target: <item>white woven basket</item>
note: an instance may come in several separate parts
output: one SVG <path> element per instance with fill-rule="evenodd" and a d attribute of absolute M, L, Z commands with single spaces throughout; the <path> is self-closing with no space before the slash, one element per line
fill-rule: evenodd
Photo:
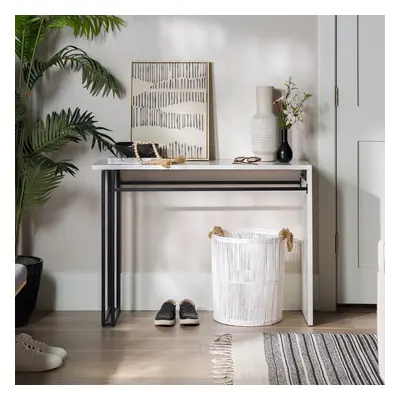
<path fill-rule="evenodd" d="M 218 322 L 229 325 L 244 326 L 260 326 L 274 324 L 282 320 L 283 296 L 283 285 L 285 258 L 285 241 L 281 240 L 277 232 L 258 229 L 247 229 L 230 233 L 225 232 L 226 237 L 212 235 L 212 262 L 214 319 Z"/>

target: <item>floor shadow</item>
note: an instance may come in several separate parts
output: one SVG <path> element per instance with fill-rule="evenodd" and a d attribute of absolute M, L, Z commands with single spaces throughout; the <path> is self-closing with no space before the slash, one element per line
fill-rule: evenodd
<path fill-rule="evenodd" d="M 372 314 L 376 314 L 376 305 L 366 306 L 365 305 L 359 306 L 344 306 L 338 305 L 336 311 L 326 312 L 314 311 L 314 326 L 318 326 L 326 324 L 335 323 L 341 321 L 352 319 L 359 317 L 363 317 L 368 316 Z"/>
<path fill-rule="evenodd" d="M 38 311 L 35 311 L 32 315 L 28 325 L 26 327 L 30 328 L 30 325 L 37 323 L 43 320 L 50 315 L 50 314 L 54 312 L 51 310 L 42 310 Z M 25 327 L 22 327 L 17 329 L 21 332 L 23 331 Z"/>

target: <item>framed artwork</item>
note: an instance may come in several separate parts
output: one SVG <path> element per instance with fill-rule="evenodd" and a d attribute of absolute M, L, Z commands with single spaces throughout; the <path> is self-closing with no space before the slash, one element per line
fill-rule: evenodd
<path fill-rule="evenodd" d="M 139 61 L 132 62 L 131 75 L 131 140 L 152 141 L 158 145 L 162 157 L 171 157 L 184 156 L 189 160 L 209 160 L 209 62 L 193 61 Z"/>

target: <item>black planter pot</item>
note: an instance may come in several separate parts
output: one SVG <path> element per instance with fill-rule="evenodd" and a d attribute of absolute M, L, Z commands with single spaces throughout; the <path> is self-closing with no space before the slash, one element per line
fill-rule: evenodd
<path fill-rule="evenodd" d="M 28 324 L 31 316 L 36 307 L 41 282 L 43 267 L 43 260 L 39 258 L 31 256 L 17 256 L 15 262 L 26 266 L 27 270 L 27 283 L 15 298 L 15 327 L 20 327 Z"/>
<path fill-rule="evenodd" d="M 282 129 L 281 143 L 278 149 L 277 154 L 277 160 L 282 163 L 288 163 L 292 160 L 293 156 L 293 153 L 288 141 L 288 134 L 287 129 Z"/>

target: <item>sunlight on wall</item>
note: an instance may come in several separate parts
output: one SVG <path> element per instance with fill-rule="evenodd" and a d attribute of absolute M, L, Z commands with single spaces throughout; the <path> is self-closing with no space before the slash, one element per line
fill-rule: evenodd
<path fill-rule="evenodd" d="M 44 113 L 75 106 L 93 112 L 99 125 L 107 127 L 116 141 L 130 140 L 130 65 L 133 60 L 199 60 L 212 62 L 212 102 L 214 121 L 211 128 L 212 142 L 217 158 L 231 159 L 236 156 L 251 155 L 251 119 L 256 110 L 255 85 L 268 85 L 283 88 L 283 83 L 290 74 L 301 89 L 317 94 L 317 16 L 123 16 L 127 23 L 126 28 L 102 41 L 90 42 L 66 33 L 59 38 L 57 49 L 69 44 L 81 47 L 115 74 L 127 89 L 126 99 L 94 98 L 82 88 L 80 75 L 66 74 L 52 82 L 54 89 L 44 105 Z M 193 291 L 200 296 L 196 300 L 200 305 L 208 303 L 208 289 L 197 287 L 208 281 L 205 276 L 210 270 L 207 232 L 215 224 L 220 223 L 233 228 L 251 226 L 275 229 L 290 227 L 297 236 L 300 229 L 299 200 L 296 194 L 278 193 L 248 194 L 216 193 L 207 196 L 202 193 L 166 193 L 165 195 L 142 193 L 135 196 L 124 195 L 124 216 L 123 269 L 127 275 L 138 271 L 155 273 L 148 279 L 145 275 L 140 282 L 156 282 L 165 292 L 157 287 L 138 288 L 139 283 L 132 280 L 125 284 L 132 295 L 139 289 L 157 304 L 168 290 L 183 298 L 188 295 L 174 279 L 165 275 L 175 271 L 178 276 L 184 272 L 191 276 Z M 81 171 L 76 178 L 66 179 L 46 206 L 42 207 L 37 214 L 34 246 L 31 253 L 44 258 L 49 290 L 44 292 L 41 304 L 51 308 L 53 303 L 49 297 L 65 295 L 57 304 L 67 308 L 81 305 L 82 309 L 98 307 L 100 296 L 97 292 L 101 261 L 100 248 L 100 174 L 91 170 L 92 163 L 109 155 L 81 147 L 79 151 L 73 148 L 67 158 L 72 158 Z M 317 145 L 315 128 L 316 114 L 309 113 L 306 127 L 311 139 L 306 143 L 304 151 L 314 163 Z M 73 299 L 69 294 L 76 287 L 80 287 Z M 311 108 L 316 108 L 313 97 L 310 103 Z M 298 272 L 292 264 L 290 273 Z M 284 206 L 288 209 L 279 209 L 275 206 Z"/>

